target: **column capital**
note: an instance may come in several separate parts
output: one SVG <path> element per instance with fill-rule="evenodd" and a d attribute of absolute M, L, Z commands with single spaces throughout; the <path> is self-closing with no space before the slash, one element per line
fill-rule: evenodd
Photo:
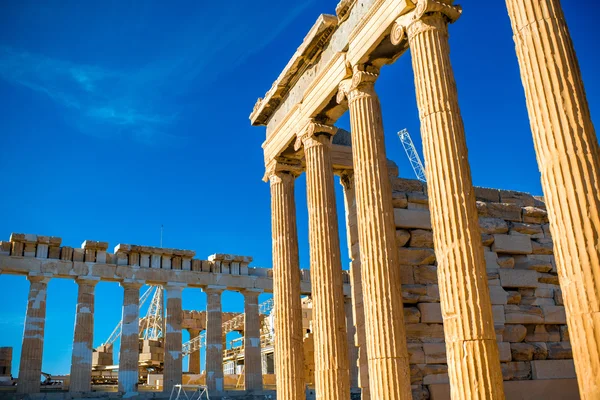
<path fill-rule="evenodd" d="M 354 171 L 352 170 L 344 170 L 339 174 L 340 178 L 340 181 L 345 190 L 350 190 L 354 188 Z"/>
<path fill-rule="evenodd" d="M 79 276 L 74 279 L 74 281 L 79 285 L 86 285 L 94 287 L 100 280 L 100 278 L 99 277 L 87 276 Z"/>
<path fill-rule="evenodd" d="M 165 290 L 170 291 L 176 290 L 180 291 L 189 286 L 185 283 L 181 282 L 169 282 L 167 283 L 162 285 Z"/>
<path fill-rule="evenodd" d="M 265 168 L 265 174 L 263 177 L 263 181 L 266 182 L 270 180 L 274 177 L 282 179 L 287 176 L 291 177 L 292 181 L 303 172 L 302 166 L 300 160 L 289 159 L 285 158 L 276 158 L 267 162 Z"/>
<path fill-rule="evenodd" d="M 141 288 L 145 283 L 145 281 L 141 280 L 126 279 L 120 282 L 119 281 L 120 286 L 126 289 L 128 288 L 137 289 Z"/>
<path fill-rule="evenodd" d="M 436 27 L 438 28 L 449 23 L 454 23 L 462 15 L 462 6 L 449 4 L 452 1 L 434 0 L 420 0 L 413 12 L 400 16 L 394 23 L 391 30 L 390 39 L 393 45 L 397 45 L 418 34 Z"/>
<path fill-rule="evenodd" d="M 333 137 L 337 132 L 338 128 L 330 124 L 318 122 L 314 119 L 311 119 L 305 128 L 301 132 L 297 134 L 294 148 L 296 151 L 303 147 L 306 149 L 314 146 L 323 145 L 330 145 Z"/>
<path fill-rule="evenodd" d="M 52 276 L 51 274 L 35 273 L 30 273 L 27 275 L 27 279 L 32 283 L 48 283 Z"/>
<path fill-rule="evenodd" d="M 375 66 L 363 64 L 357 64 L 352 69 L 352 76 L 346 79 L 342 80 L 338 86 L 338 91 L 336 99 L 338 103 L 342 103 L 347 99 L 351 101 L 362 93 L 368 93 L 375 96 L 374 89 L 374 84 L 379 75 L 379 69 Z"/>
<path fill-rule="evenodd" d="M 263 289 L 255 288 L 247 288 L 239 291 L 244 297 L 248 296 L 253 297 L 251 296 L 255 296 L 257 297 L 265 291 Z"/>
<path fill-rule="evenodd" d="M 208 294 L 213 293 L 221 293 L 227 289 L 227 287 L 226 286 L 216 285 L 208 285 L 204 287 L 202 287 L 202 289 L 203 291 Z"/>

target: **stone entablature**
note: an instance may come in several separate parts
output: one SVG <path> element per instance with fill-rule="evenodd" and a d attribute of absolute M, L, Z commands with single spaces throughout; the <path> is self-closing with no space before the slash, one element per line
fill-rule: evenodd
<path fill-rule="evenodd" d="M 225 254 L 213 254 L 206 260 L 194 259 L 195 252 L 190 250 L 171 249 L 136 245 L 120 244 L 116 246 L 113 253 L 107 253 L 108 243 L 88 240 L 83 242 L 80 249 L 61 245 L 61 238 L 31 234 L 12 233 L 9 241 L 0 241 L 0 273 L 31 275 L 41 274 L 49 277 L 68 278 L 90 277 L 106 281 L 117 281 L 132 280 L 161 285 L 178 283 L 193 287 L 204 287 L 210 285 L 221 285 L 231 290 L 260 289 L 266 292 L 272 292 L 272 272 L 271 268 L 248 267 L 253 257 Z M 302 270 L 301 289 L 302 294 L 310 294 L 310 271 Z M 346 296 L 350 293 L 348 272 L 343 270 L 344 292 Z"/>

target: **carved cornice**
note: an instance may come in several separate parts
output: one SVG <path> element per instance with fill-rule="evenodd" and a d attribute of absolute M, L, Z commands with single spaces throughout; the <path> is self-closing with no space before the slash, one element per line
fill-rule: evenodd
<path fill-rule="evenodd" d="M 297 152 L 302 147 L 306 148 L 321 144 L 331 144 L 333 136 L 338 132 L 338 128 L 329 124 L 327 124 L 316 122 L 314 119 L 309 122 L 304 131 L 297 135 L 294 148 Z"/>
<path fill-rule="evenodd" d="M 379 72 L 377 68 L 372 66 L 357 65 L 353 67 L 353 74 L 351 78 L 345 79 L 340 82 L 336 99 L 338 103 L 342 103 L 346 98 L 350 101 L 362 92 L 372 92 L 374 87 L 375 82 L 379 76 Z"/>
<path fill-rule="evenodd" d="M 263 177 L 263 181 L 267 182 L 271 177 L 280 174 L 287 174 L 293 176 L 294 178 L 300 175 L 303 171 L 301 163 L 299 160 L 290 159 L 279 157 L 280 158 L 274 159 L 267 163 L 265 173 Z"/>
<path fill-rule="evenodd" d="M 415 9 L 411 13 L 400 16 L 395 22 L 392 27 L 390 38 L 392 44 L 397 45 L 408 39 L 407 34 L 411 37 L 426 30 L 431 26 L 438 27 L 439 23 L 447 24 L 455 22 L 462 15 L 462 8 L 458 5 L 452 5 L 439 0 L 419 0 Z M 441 17 L 439 21 L 435 18 L 427 18 L 436 16 Z M 426 19 L 428 24 L 422 24 Z"/>

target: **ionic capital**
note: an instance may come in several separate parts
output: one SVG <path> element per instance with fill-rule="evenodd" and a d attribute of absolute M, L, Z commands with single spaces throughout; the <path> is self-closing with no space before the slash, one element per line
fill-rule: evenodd
<path fill-rule="evenodd" d="M 297 152 L 301 147 L 308 148 L 320 145 L 330 145 L 333 137 L 337 132 L 338 129 L 332 125 L 321 123 L 311 119 L 305 129 L 299 134 L 298 133 L 294 147 Z"/>
<path fill-rule="evenodd" d="M 345 191 L 353 190 L 354 188 L 354 171 L 352 170 L 346 170 L 341 173 L 340 174 L 340 181 Z"/>
<path fill-rule="evenodd" d="M 273 159 L 266 164 L 266 169 L 265 174 L 263 177 L 263 181 L 266 182 L 270 180 L 275 177 L 277 177 L 280 179 L 289 179 L 293 180 L 302 173 L 302 166 L 300 160 L 287 159 L 283 159 L 279 158 L 277 159 Z"/>
<path fill-rule="evenodd" d="M 462 6 L 449 4 L 449 1 L 437 0 L 419 0 L 415 9 L 413 12 L 400 16 L 395 22 L 392 27 L 390 38 L 392 44 L 397 45 L 406 40 L 418 34 L 431 29 L 436 29 L 443 28 L 449 23 L 453 23 L 462 15 Z"/>
<path fill-rule="evenodd" d="M 352 77 L 341 81 L 338 87 L 338 93 L 336 99 L 338 103 L 342 103 L 346 98 L 350 102 L 362 94 L 366 94 L 375 95 L 374 88 L 374 84 L 379 75 L 379 71 L 376 67 L 368 65 L 355 65 L 353 68 L 353 72 Z"/>

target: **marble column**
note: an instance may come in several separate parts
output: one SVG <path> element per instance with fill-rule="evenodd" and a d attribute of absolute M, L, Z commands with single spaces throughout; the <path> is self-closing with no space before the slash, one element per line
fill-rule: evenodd
<path fill-rule="evenodd" d="M 244 295 L 244 369 L 245 391 L 261 391 L 263 388 L 262 376 L 261 357 L 260 321 L 258 297 L 262 291 L 258 290 L 247 289 L 241 293 Z"/>
<path fill-rule="evenodd" d="M 73 393 L 91 392 L 91 378 L 94 324 L 94 296 L 95 287 L 100 278 L 93 279 L 80 277 L 75 280 L 78 286 L 78 292 L 73 344 L 69 391 Z"/>
<path fill-rule="evenodd" d="M 356 360 L 350 357 L 350 367 L 352 370 L 352 363 L 356 361 L 358 370 L 357 384 L 361 391 L 361 400 L 370 400 L 368 365 L 363 298 L 361 275 L 360 250 L 358 239 L 358 233 L 356 203 L 354 184 L 354 175 L 353 171 L 346 171 L 341 174 L 340 180 L 344 190 L 344 197 L 346 217 L 346 223 L 347 241 L 350 259 L 351 296 L 353 317 L 355 331 L 353 343 L 358 352 Z"/>
<path fill-rule="evenodd" d="M 220 286 L 208 286 L 205 290 L 207 297 L 207 312 L 206 335 L 206 380 L 209 392 L 222 392 L 224 388 L 223 357 L 223 342 L 222 321 L 222 306 L 221 297 L 222 293 L 225 288 Z"/>
<path fill-rule="evenodd" d="M 188 372 L 192 374 L 201 374 L 200 359 L 200 349 L 189 354 L 188 363 Z M 188 329 L 191 341 L 194 337 L 198 337 L 200 333 L 200 329 Z"/>
<path fill-rule="evenodd" d="M 541 178 L 555 251 L 556 263 L 564 301 L 579 388 L 583 400 L 600 398 L 600 281 L 600 180 L 600 152 L 575 51 L 559 0 L 505 0 L 512 24 L 516 48 Z"/>
<path fill-rule="evenodd" d="M 487 280 L 486 267 L 481 238 L 474 190 L 472 184 L 463 123 L 458 103 L 457 90 L 449 57 L 448 24 L 460 16 L 460 8 L 436 1 L 423 1 L 418 4 L 413 20 L 406 29 L 411 52 L 423 143 L 429 200 L 435 247 L 445 339 L 452 399 L 504 399 L 503 384 Z"/>
<path fill-rule="evenodd" d="M 166 333 L 164 341 L 164 358 L 163 381 L 163 393 L 170 393 L 174 385 L 182 383 L 182 337 L 181 326 L 183 318 L 182 305 L 182 294 L 185 284 L 179 284 L 171 283 L 164 286 L 167 299 L 166 314 L 166 322 L 165 327 Z"/>
<path fill-rule="evenodd" d="M 312 121 L 306 130 L 298 135 L 298 141 L 302 142 L 306 163 L 307 201 L 309 221 L 310 263 L 313 308 L 313 316 L 315 359 L 315 385 L 317 398 L 325 398 L 333 400 L 349 399 L 350 390 L 347 346 L 341 260 L 334 185 L 334 178 L 331 160 L 331 141 L 338 128 Z"/>
<path fill-rule="evenodd" d="M 120 283 L 123 288 L 122 327 L 120 341 L 119 363 L 118 384 L 118 391 L 125 396 L 129 397 L 135 395 L 138 390 L 139 371 L 138 367 L 139 357 L 139 292 L 143 282 L 127 280 Z"/>
<path fill-rule="evenodd" d="M 50 279 L 49 277 L 38 275 L 30 275 L 28 278 L 30 284 L 24 330 L 19 369 L 17 391 L 18 394 L 31 394 L 40 392 L 40 381 L 42 362 L 44 335 L 46 312 L 46 303 L 47 285 Z"/>
<path fill-rule="evenodd" d="M 352 146 L 358 228 L 362 264 L 361 273 L 366 329 L 370 395 L 376 400 L 411 399 L 409 359 L 407 350 L 398 256 L 396 242 L 391 187 L 388 171 L 380 103 L 373 86 L 378 75 L 375 69 L 356 66 L 352 79 L 341 81 L 338 96 L 339 103 L 348 98 L 352 134 Z"/>
<path fill-rule="evenodd" d="M 350 388 L 358 388 L 358 348 L 355 344 L 356 329 L 354 324 L 353 315 L 353 308 L 352 299 L 349 297 L 344 297 L 344 302 L 346 318 L 347 342 L 349 366 Z"/>
<path fill-rule="evenodd" d="M 267 167 L 266 177 L 270 180 L 271 192 L 272 225 L 273 273 L 273 295 L 275 307 L 275 369 L 277 393 L 278 397 L 284 400 L 296 400 L 305 399 L 305 386 L 302 317 L 300 294 L 300 274 L 298 252 L 298 243 L 296 223 L 296 211 L 294 195 L 294 180 L 299 173 L 295 168 L 273 160 Z"/>

